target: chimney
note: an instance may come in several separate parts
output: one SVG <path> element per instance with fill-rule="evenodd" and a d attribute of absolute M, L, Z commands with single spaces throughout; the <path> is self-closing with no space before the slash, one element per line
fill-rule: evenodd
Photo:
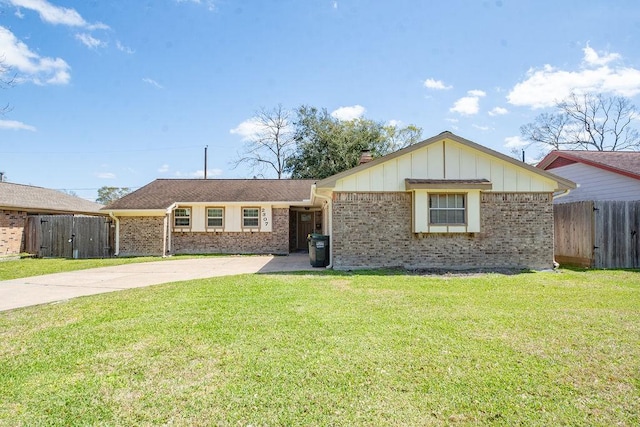
<path fill-rule="evenodd" d="M 366 150 L 362 150 L 361 153 L 358 165 L 361 165 L 369 162 L 373 160 L 373 158 L 371 154 L 371 150 L 369 149 L 364 149 Z"/>

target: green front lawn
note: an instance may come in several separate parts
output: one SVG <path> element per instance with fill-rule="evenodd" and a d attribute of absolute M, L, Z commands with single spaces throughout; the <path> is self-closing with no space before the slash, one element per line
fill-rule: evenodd
<path fill-rule="evenodd" d="M 608 271 L 577 272 L 565 270 L 559 273 L 430 277 L 370 274 L 276 275 L 245 275 L 154 286 L 0 313 L 0 425 L 220 425 L 224 426 L 303 425 L 545 425 L 640 425 L 640 272 Z"/>

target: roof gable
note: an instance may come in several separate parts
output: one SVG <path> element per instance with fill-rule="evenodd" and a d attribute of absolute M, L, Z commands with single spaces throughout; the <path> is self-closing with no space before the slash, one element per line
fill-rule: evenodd
<path fill-rule="evenodd" d="M 556 150 L 549 153 L 537 166 L 539 169 L 548 170 L 569 165 L 575 163 L 581 163 L 622 175 L 636 179 L 640 179 L 640 152 L 634 151 L 590 151 L 578 150 L 574 151 L 562 150 Z"/>
<path fill-rule="evenodd" d="M 575 184 L 569 180 L 541 170 L 498 152 L 460 137 L 447 131 L 421 142 L 317 182 L 318 188 L 333 189 L 343 191 L 370 191 L 398 191 L 404 188 L 404 179 L 444 179 L 453 180 L 488 179 L 494 183 L 493 191 L 551 191 L 575 188 Z"/>
<path fill-rule="evenodd" d="M 56 190 L 33 186 L 3 182 L 0 182 L 0 208 L 40 213 L 67 213 L 94 214 L 98 213 L 102 205 L 77 197 Z"/>
<path fill-rule="evenodd" d="M 313 180 L 303 180 L 229 179 L 158 179 L 148 184 L 105 207 L 104 210 L 129 210 L 166 209 L 175 203 L 199 203 L 252 202 L 256 203 L 267 202 L 300 203 L 310 200 Z"/>

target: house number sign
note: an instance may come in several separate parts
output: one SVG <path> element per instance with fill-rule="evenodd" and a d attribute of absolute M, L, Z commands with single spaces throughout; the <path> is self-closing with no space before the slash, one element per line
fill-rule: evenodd
<path fill-rule="evenodd" d="M 269 223 L 268 213 L 267 212 L 266 208 L 262 207 L 264 208 L 261 208 L 261 212 L 263 227 L 268 227 Z"/>

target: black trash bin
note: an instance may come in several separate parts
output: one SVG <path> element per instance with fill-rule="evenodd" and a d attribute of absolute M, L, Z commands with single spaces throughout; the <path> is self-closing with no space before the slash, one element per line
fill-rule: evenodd
<path fill-rule="evenodd" d="M 329 235 L 315 234 L 315 233 L 309 235 L 308 239 L 309 243 L 309 252 L 310 262 L 312 267 L 326 267 L 329 263 Z"/>

